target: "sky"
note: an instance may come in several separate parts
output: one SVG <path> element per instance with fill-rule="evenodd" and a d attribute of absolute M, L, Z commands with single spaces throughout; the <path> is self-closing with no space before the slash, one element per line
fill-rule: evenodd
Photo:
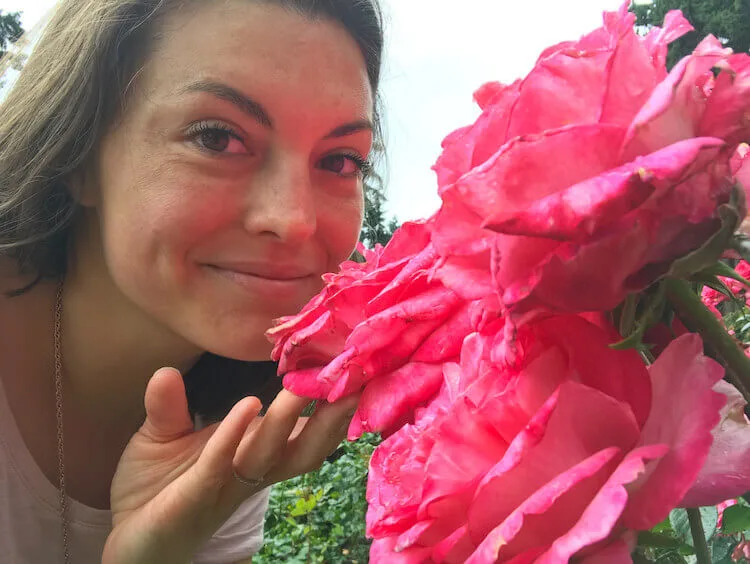
<path fill-rule="evenodd" d="M 601 25 L 603 10 L 616 10 L 622 0 L 435 0 L 382 0 L 386 20 L 386 49 L 381 92 L 385 105 L 387 204 L 387 212 L 403 221 L 427 217 L 439 207 L 435 175 L 431 168 L 439 155 L 441 140 L 452 131 L 473 122 L 479 114 L 472 100 L 472 93 L 485 82 L 494 81 L 508 83 L 527 74 L 543 49 L 564 40 L 575 39 Z M 55 4 L 55 0 L 0 0 L 0 11 L 22 11 L 22 22 L 25 29 L 31 29 Z"/>

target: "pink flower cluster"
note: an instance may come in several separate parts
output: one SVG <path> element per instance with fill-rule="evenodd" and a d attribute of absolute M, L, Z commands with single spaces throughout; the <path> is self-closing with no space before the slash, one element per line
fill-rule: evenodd
<path fill-rule="evenodd" d="M 510 85 L 487 84 L 475 94 L 483 113 L 475 123 L 448 136 L 436 168 L 442 205 L 434 217 L 402 226 L 385 248 L 363 249 L 365 263 L 346 262 L 299 315 L 281 319 L 269 333 L 286 387 L 299 395 L 330 401 L 361 392 L 359 408 L 349 429 L 349 438 L 380 431 L 385 439 L 370 460 L 367 531 L 372 539 L 372 563 L 562 563 L 574 558 L 587 564 L 629 562 L 636 531 L 654 527 L 677 505 L 712 504 L 750 490 L 750 437 L 742 397 L 722 379 L 722 366 L 704 355 L 700 337 L 688 333 L 672 340 L 648 369 L 635 350 L 617 351 L 609 346 L 621 338 L 602 314 L 664 275 L 675 260 L 697 249 L 722 226 L 721 210 L 737 199 L 744 216 L 743 186 L 750 186 L 746 140 L 750 139 L 750 56 L 733 54 L 710 36 L 668 74 L 665 68 L 667 44 L 692 29 L 679 12 L 668 13 L 664 26 L 639 37 L 634 30 L 634 16 L 626 8 L 604 15 L 604 26 L 575 42 L 562 43 L 543 52 L 529 76 Z"/>
<path fill-rule="evenodd" d="M 706 306 L 715 310 L 719 304 L 724 302 L 729 298 L 726 294 L 708 286 L 704 286 L 701 295 L 703 301 Z M 746 293 L 744 284 L 734 279 L 726 277 L 719 276 L 720 280 L 735 297 L 742 298 L 746 305 L 750 305 L 750 296 Z M 736 273 L 746 279 L 750 279 L 750 265 L 742 259 L 735 268 Z"/>

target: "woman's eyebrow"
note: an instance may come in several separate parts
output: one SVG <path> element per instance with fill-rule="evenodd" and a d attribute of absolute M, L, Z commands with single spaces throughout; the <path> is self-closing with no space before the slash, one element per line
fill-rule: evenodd
<path fill-rule="evenodd" d="M 273 125 L 272 121 L 268 113 L 262 105 L 250 98 L 231 86 L 220 83 L 208 81 L 197 81 L 186 86 L 180 89 L 180 93 L 194 92 L 205 92 L 211 94 L 216 97 L 231 103 L 243 112 L 251 117 L 264 127 L 272 129 Z"/>
<path fill-rule="evenodd" d="M 362 120 L 358 120 L 335 128 L 332 132 L 325 136 L 325 139 L 339 138 L 354 134 L 364 130 L 373 132 L 374 128 L 373 124 L 370 120 L 364 119 Z"/>
<path fill-rule="evenodd" d="M 221 83 L 210 81 L 196 81 L 180 89 L 179 93 L 198 92 L 205 92 L 232 104 L 266 128 L 273 129 L 273 123 L 268 112 L 262 105 L 231 86 Z M 369 119 L 361 119 L 337 127 L 324 137 L 328 139 L 345 137 L 361 131 L 374 131 L 374 124 Z"/>

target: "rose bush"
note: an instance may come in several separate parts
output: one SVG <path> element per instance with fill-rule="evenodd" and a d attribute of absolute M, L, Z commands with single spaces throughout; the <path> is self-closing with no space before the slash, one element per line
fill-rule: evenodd
<path fill-rule="evenodd" d="M 474 299 L 488 286 L 502 293 L 504 301 L 520 312 L 536 308 L 569 312 L 613 309 L 628 293 L 641 290 L 668 271 L 672 262 L 701 246 L 724 225 L 727 237 L 745 216 L 742 193 L 731 204 L 733 187 L 748 176 L 747 149 L 741 142 L 750 138 L 750 55 L 734 55 L 710 35 L 668 74 L 665 65 L 667 44 L 693 28 L 678 11 L 668 14 L 663 29 L 655 28 L 642 38 L 634 30 L 634 17 L 625 4 L 619 12 L 605 14 L 604 26 L 576 42 L 565 42 L 544 51 L 527 77 L 510 85 L 487 84 L 474 95 L 483 112 L 475 123 L 448 136 L 436 167 L 443 206 L 436 218 L 433 241 L 445 264 L 436 275 L 465 298 Z M 456 282 L 469 267 L 484 274 L 485 284 L 467 288 Z M 719 257 L 715 251 L 705 258 L 706 266 Z M 721 206 L 737 207 L 733 212 Z"/>
<path fill-rule="evenodd" d="M 614 351 L 607 346 L 612 334 L 574 316 L 559 316 L 526 326 L 518 335 L 523 351 L 513 367 L 495 358 L 499 336 L 474 334 L 465 341 L 459 365 L 446 365 L 445 382 L 439 398 L 420 411 L 414 424 L 405 426 L 377 447 L 371 462 L 368 501 L 367 531 L 374 539 L 371 557 L 372 562 L 468 562 L 567 562 L 573 555 L 594 560 L 604 550 L 603 562 L 630 562 L 631 530 L 645 530 L 662 521 L 685 496 L 702 495 L 701 502 L 715 503 L 743 492 L 750 482 L 747 474 L 720 492 L 690 491 L 706 461 L 725 397 L 712 389 L 724 374 L 721 366 L 703 355 L 701 339 L 688 334 L 673 342 L 648 371 L 634 351 Z M 728 464 L 697 483 L 719 479 Z"/>

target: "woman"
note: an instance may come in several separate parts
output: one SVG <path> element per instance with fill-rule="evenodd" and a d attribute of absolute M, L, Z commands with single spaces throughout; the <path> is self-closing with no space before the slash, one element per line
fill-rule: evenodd
<path fill-rule="evenodd" d="M 357 398 L 319 407 L 309 421 L 299 418 L 308 401 L 281 391 L 261 418 L 258 397 L 241 398 L 221 422 L 201 428 L 199 415 L 215 416 L 235 399 L 216 391 L 231 371 L 258 396 L 266 378 L 249 361 L 267 360 L 270 348 L 263 334 L 275 317 L 296 312 L 321 286 L 320 275 L 335 268 L 353 251 L 362 221 L 362 186 L 377 120 L 374 109 L 383 46 L 377 0 L 62 0 L 12 92 L 0 107 L 0 242 L 4 296 L 0 302 L 0 560 L 4 562 L 150 563 L 245 562 L 259 549 L 268 485 L 315 468 L 343 437 Z M 188 403 L 181 373 L 195 387 Z M 210 401 L 199 390 L 212 389 Z"/>

